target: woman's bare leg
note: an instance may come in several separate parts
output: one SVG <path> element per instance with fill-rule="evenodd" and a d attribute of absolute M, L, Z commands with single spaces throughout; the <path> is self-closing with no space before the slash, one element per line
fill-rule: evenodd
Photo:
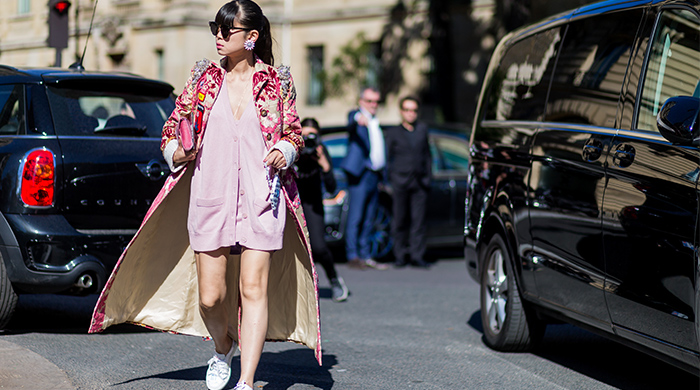
<path fill-rule="evenodd" d="M 241 255 L 240 278 L 241 306 L 242 310 L 241 321 L 241 375 L 238 383 L 245 381 L 248 385 L 253 386 L 255 373 L 262 353 L 268 326 L 268 299 L 267 292 L 271 253 L 257 250 L 244 249 Z"/>
<path fill-rule="evenodd" d="M 227 247 L 209 252 L 200 252 L 196 254 L 196 262 L 198 274 L 199 298 L 200 312 L 205 325 L 214 341 L 216 352 L 222 354 L 227 354 L 232 346 L 233 341 L 228 334 L 228 312 L 223 304 L 227 294 L 226 278 L 228 258 L 231 249 Z"/>

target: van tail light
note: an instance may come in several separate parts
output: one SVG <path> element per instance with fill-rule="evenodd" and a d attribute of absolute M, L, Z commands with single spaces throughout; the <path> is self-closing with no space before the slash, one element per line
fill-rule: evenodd
<path fill-rule="evenodd" d="M 29 152 L 25 158 L 21 173 L 20 188 L 20 195 L 21 199 L 27 206 L 34 207 L 49 207 L 53 205 L 54 199 L 55 165 L 53 153 L 49 150 L 43 149 L 38 149 Z"/>

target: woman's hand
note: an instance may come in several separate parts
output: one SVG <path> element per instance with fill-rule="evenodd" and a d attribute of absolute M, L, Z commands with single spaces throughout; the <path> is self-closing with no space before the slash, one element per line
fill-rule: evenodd
<path fill-rule="evenodd" d="M 277 169 L 281 169 L 286 167 L 286 160 L 284 156 L 280 150 L 274 149 L 265 157 L 264 162 L 266 165 L 271 166 Z"/>
<path fill-rule="evenodd" d="M 198 148 L 194 148 L 188 152 L 185 152 L 180 143 L 173 155 L 173 163 L 177 165 L 191 161 L 195 159 L 197 155 Z"/>
<path fill-rule="evenodd" d="M 322 168 L 323 172 L 327 172 L 330 171 L 331 167 L 330 163 L 326 157 L 325 152 L 324 154 L 322 145 L 317 145 L 316 149 L 316 153 L 317 161 L 320 167 Z"/>

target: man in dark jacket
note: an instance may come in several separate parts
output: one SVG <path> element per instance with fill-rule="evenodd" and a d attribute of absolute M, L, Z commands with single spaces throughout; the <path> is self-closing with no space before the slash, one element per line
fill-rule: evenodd
<path fill-rule="evenodd" d="M 389 180 L 392 188 L 393 208 L 392 231 L 394 242 L 395 266 L 400 267 L 407 265 L 406 257 L 410 258 L 411 264 L 418 267 L 427 268 L 429 264 L 424 261 L 426 246 L 426 233 L 425 218 L 431 175 L 431 157 L 428 136 L 428 127 L 423 123 L 417 121 L 419 105 L 417 98 L 408 96 L 401 99 L 400 104 L 402 123 L 385 131 Z"/>

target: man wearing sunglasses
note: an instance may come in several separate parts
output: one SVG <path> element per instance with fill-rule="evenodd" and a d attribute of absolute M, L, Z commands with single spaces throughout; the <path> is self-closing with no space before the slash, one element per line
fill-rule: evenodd
<path fill-rule="evenodd" d="M 348 137 L 347 154 L 340 166 L 346 173 L 348 182 L 349 204 L 345 234 L 346 254 L 349 266 L 353 268 L 362 269 L 372 268 L 383 270 L 388 268 L 386 264 L 379 263 L 370 257 L 370 236 L 379 203 L 379 194 L 378 187 L 381 177 L 381 173 L 385 167 L 385 150 L 383 134 L 378 120 L 375 116 L 381 96 L 380 92 L 374 88 L 368 87 L 362 89 L 358 103 L 359 108 L 350 112 L 348 120 Z"/>
<path fill-rule="evenodd" d="M 392 187 L 392 234 L 394 243 L 395 265 L 400 268 L 407 265 L 406 257 L 410 259 L 411 265 L 422 268 L 428 268 L 429 264 L 424 261 L 424 256 L 426 249 L 426 229 L 425 220 L 431 176 L 431 157 L 428 136 L 428 129 L 426 124 L 418 121 L 419 102 L 416 97 L 406 96 L 400 100 L 400 112 L 402 120 L 401 125 L 385 130 L 389 182 Z"/>

